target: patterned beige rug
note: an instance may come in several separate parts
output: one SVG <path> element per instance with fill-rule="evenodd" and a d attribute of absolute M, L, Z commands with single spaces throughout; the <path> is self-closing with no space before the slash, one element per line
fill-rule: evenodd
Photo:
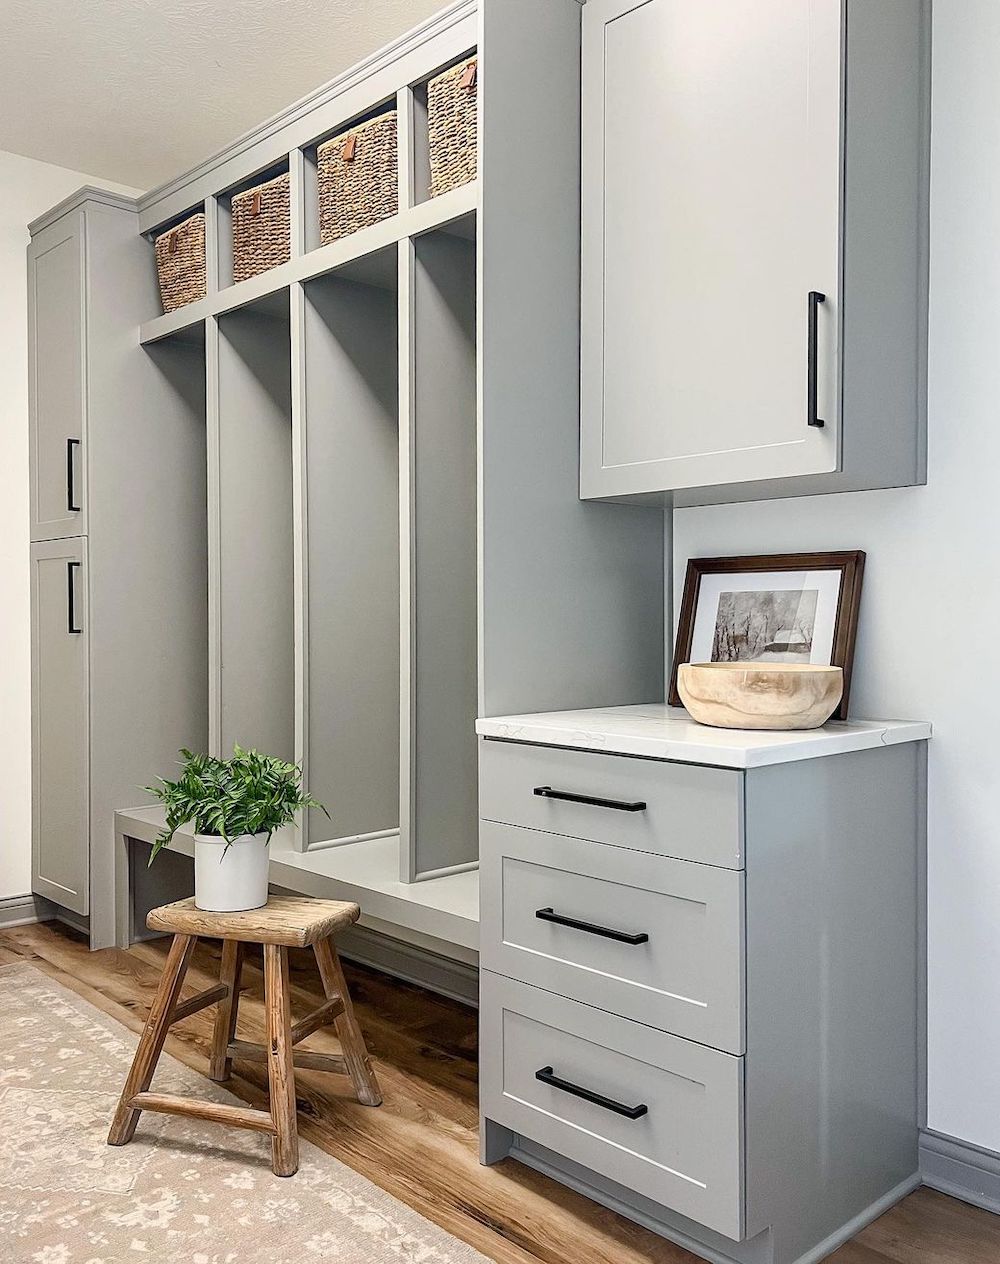
<path fill-rule="evenodd" d="M 144 1113 L 133 1143 L 117 1149 L 105 1145 L 109 1122 L 134 1051 L 136 1037 L 88 1003 L 27 964 L 0 968 L 0 1261 L 5 1264 L 310 1264 L 314 1261 L 359 1264 L 488 1264 L 485 1258 L 318 1148 L 302 1141 L 300 1170 L 295 1177 L 280 1180 L 270 1172 L 270 1143 L 264 1136 L 175 1117 Z M 155 1080 L 156 1088 L 234 1102 L 232 1095 L 164 1053 Z"/>

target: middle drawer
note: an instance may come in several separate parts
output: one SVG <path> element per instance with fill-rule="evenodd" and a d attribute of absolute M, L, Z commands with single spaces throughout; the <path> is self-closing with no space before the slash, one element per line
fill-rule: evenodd
<path fill-rule="evenodd" d="M 736 1054 L 744 1052 L 744 873 L 483 820 L 480 824 L 482 901 L 480 954 L 482 967 L 686 1038 Z"/>

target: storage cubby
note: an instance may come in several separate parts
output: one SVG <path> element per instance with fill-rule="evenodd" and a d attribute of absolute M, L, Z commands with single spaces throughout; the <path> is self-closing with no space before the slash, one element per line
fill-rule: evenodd
<path fill-rule="evenodd" d="M 213 392 L 210 366 L 210 409 L 214 408 L 217 420 L 216 448 L 212 462 L 215 510 L 210 516 L 210 549 L 216 605 L 212 617 L 214 649 L 214 744 L 223 754 L 237 741 L 290 760 L 294 758 L 294 672 L 291 388 L 289 300 L 287 292 L 220 317 L 217 328 L 217 370 Z"/>
<path fill-rule="evenodd" d="M 217 290 L 223 290 L 234 284 L 232 212 L 233 199 L 240 194 L 255 188 L 289 172 L 289 162 L 286 158 L 228 188 L 215 198 L 217 242 L 216 266 L 217 270 L 216 280 Z M 213 278 L 209 276 L 209 288 L 211 292 Z"/>
<path fill-rule="evenodd" d="M 411 321 L 405 342 L 403 361 L 409 365 L 408 478 L 404 503 L 409 526 L 410 569 L 403 589 L 408 610 L 409 690 L 403 702 L 404 739 L 402 864 L 404 881 L 477 861 L 477 751 L 474 727 L 477 710 L 477 486 L 476 359 L 476 264 L 474 242 L 440 231 L 419 237 L 406 248 Z"/>
<path fill-rule="evenodd" d="M 305 287 L 302 346 L 306 365 L 303 384 L 306 602 L 304 755 L 309 788 L 331 813 L 310 812 L 304 830 L 306 846 L 398 833 L 399 823 L 399 492 L 397 315 L 395 249 L 390 265 L 366 273 L 389 288 L 333 276 L 318 278 Z"/>

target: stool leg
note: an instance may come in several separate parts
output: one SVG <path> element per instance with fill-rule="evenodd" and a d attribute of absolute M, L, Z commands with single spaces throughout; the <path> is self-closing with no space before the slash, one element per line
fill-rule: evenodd
<path fill-rule="evenodd" d="M 124 1145 L 133 1138 L 141 1111 L 130 1107 L 129 1103 L 136 1094 L 148 1090 L 169 1028 L 173 1011 L 180 994 L 190 959 L 197 940 L 195 936 L 175 935 L 167 957 L 167 961 L 130 1069 L 111 1127 L 108 1139 L 109 1145 Z"/>
<path fill-rule="evenodd" d="M 357 1020 L 350 995 L 336 949 L 331 938 L 316 942 L 314 949 L 325 993 L 328 999 L 341 997 L 344 1007 L 343 1012 L 335 1019 L 334 1026 L 341 1043 L 344 1058 L 359 1101 L 364 1105 L 379 1106 L 383 1099 L 371 1064 L 364 1037 Z"/>
<path fill-rule="evenodd" d="M 272 1138 L 272 1169 L 277 1176 L 291 1176 L 298 1170 L 299 1162 L 293 1054 L 292 1047 L 287 949 L 281 945 L 264 944 L 265 997 L 267 1028 L 267 1062 L 269 1086 L 270 1112 L 277 1131 Z"/>
<path fill-rule="evenodd" d="M 228 994 L 217 1006 L 210 1059 L 209 1076 L 216 1081 L 224 1081 L 230 1077 L 233 1060 L 228 1056 L 228 1047 L 234 1038 L 238 1014 L 239 994 L 244 945 L 240 940 L 223 940 L 220 982 L 228 987 Z"/>

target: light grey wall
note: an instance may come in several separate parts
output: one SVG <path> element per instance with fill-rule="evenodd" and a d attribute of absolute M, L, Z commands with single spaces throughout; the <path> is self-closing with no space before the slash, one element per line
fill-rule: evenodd
<path fill-rule="evenodd" d="M 1000 468 L 1000 131 L 1000 7 L 995 0 L 935 0 L 932 138 L 929 477 L 928 487 L 676 511 L 674 518 L 675 596 L 679 598 L 687 557 L 743 552 L 864 548 L 868 554 L 852 701 L 855 716 L 929 718 L 935 725 L 929 768 L 929 1127 L 1000 1151 L 1000 1079 L 995 1071 L 1000 1025 L 995 983 L 1000 971 L 1000 828 L 996 811 L 996 755 L 991 739 L 997 668 L 995 628 L 1000 622 L 998 475 Z"/>
<path fill-rule="evenodd" d="M 108 184 L 81 173 L 0 151 L 0 424 L 0 701 L 0 898 L 25 894 L 30 888 L 30 733 L 28 488 L 26 247 L 28 243 L 27 223 L 84 184 L 100 184 L 134 196 L 138 191 Z"/>

